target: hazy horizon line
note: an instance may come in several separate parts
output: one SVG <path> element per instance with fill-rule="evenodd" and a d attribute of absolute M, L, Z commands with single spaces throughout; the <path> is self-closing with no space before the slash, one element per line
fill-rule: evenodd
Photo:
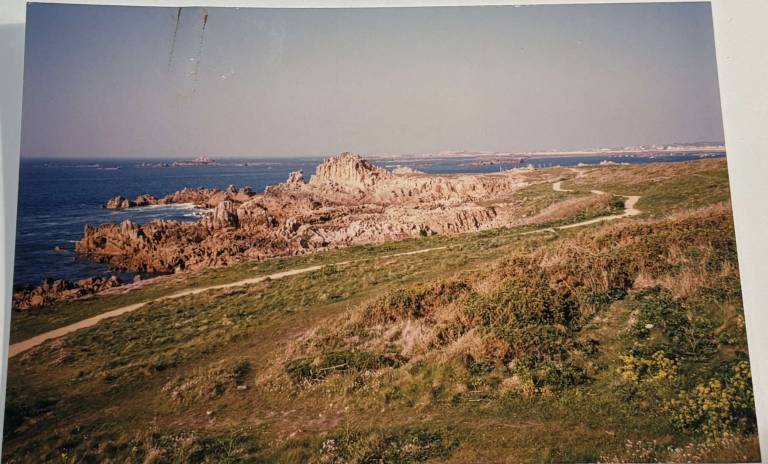
<path fill-rule="evenodd" d="M 214 159 L 292 159 L 303 158 L 307 159 L 332 157 L 344 153 L 352 153 L 365 157 L 402 156 L 463 154 L 472 155 L 516 155 L 557 153 L 578 152 L 587 152 L 601 150 L 611 150 L 620 151 L 635 147 L 645 147 L 663 145 L 669 145 L 690 146 L 707 144 L 708 145 L 725 147 L 725 141 L 718 141 L 702 140 L 700 141 L 653 143 L 641 144 L 622 147 L 599 147 L 556 149 L 547 149 L 523 151 L 507 151 L 471 150 L 465 149 L 416 152 L 389 152 L 371 153 L 357 152 L 349 150 L 340 151 L 329 154 L 308 154 L 280 155 L 256 154 L 248 155 L 212 154 L 203 154 L 179 156 L 149 155 L 121 155 L 117 156 L 105 155 L 101 157 L 88 157 L 49 155 L 36 155 L 21 154 L 20 159 L 92 160 L 102 160 L 106 159 L 123 160 L 191 160 L 202 156 Z"/>

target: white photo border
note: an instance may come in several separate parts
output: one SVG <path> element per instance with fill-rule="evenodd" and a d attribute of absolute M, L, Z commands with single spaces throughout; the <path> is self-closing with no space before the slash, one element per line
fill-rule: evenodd
<path fill-rule="evenodd" d="M 768 17 L 768 2 L 764 0 L 711 0 L 712 7 L 722 111 L 740 271 L 762 456 L 768 456 L 768 335 L 768 313 L 760 305 L 768 299 L 768 209 L 762 200 L 768 197 L 768 68 L 768 32 L 764 18 Z M 0 417 L 4 416 L 14 254 L 20 148 L 24 42 L 25 0 L 1 0 L 0 5 L 0 180 L 0 268 L 4 274 L 0 286 L 0 321 L 3 327 L 0 333 Z M 398 7 L 421 6 L 575 4 L 614 3 L 667 3 L 698 2 L 702 0 L 646 0 L 642 2 L 626 0 L 317 0 L 48 0 L 47 3 L 64 3 L 147 6 L 269 7 L 292 8 Z"/>

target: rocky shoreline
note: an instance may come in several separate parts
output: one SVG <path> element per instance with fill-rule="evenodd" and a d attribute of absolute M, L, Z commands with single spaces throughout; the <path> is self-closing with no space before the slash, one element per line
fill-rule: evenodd
<path fill-rule="evenodd" d="M 182 204 L 193 204 L 202 208 L 213 208 L 224 201 L 231 201 L 241 203 L 246 201 L 255 194 L 250 187 L 244 187 L 238 190 L 235 186 L 231 185 L 224 191 L 213 188 L 197 188 L 193 189 L 187 188 L 159 199 L 150 194 L 142 194 L 132 200 L 122 196 L 117 196 L 110 199 L 103 205 L 104 208 L 111 209 L 123 209 L 155 205 Z"/>
<path fill-rule="evenodd" d="M 248 187 L 238 188 L 231 186 L 225 190 L 203 188 L 185 189 L 159 199 L 149 195 L 142 195 L 132 200 L 119 196 L 111 199 L 103 206 L 112 209 L 179 203 L 190 203 L 212 210 L 196 222 L 157 220 L 141 225 L 126 220 L 119 224 L 86 225 L 82 239 L 75 244 L 76 252 L 97 262 L 106 263 L 117 269 L 143 273 L 165 274 L 223 266 L 245 261 L 309 253 L 329 249 L 440 234 L 457 234 L 510 225 L 520 221 L 519 211 L 509 200 L 514 192 L 530 183 L 530 172 L 519 171 L 489 174 L 445 175 L 427 175 L 416 171 L 394 172 L 375 166 L 358 155 L 343 153 L 322 162 L 308 182 L 301 171 L 291 173 L 285 183 L 267 187 L 263 194 L 256 194 Z M 65 291 L 53 290 L 52 283 L 44 284 L 38 288 L 14 294 L 14 306 L 20 309 L 44 305 L 73 295 L 100 291 L 71 291 L 80 284 L 59 284 Z"/>
<path fill-rule="evenodd" d="M 80 299 L 124 284 L 115 276 L 109 277 L 93 277 L 75 281 L 47 279 L 38 286 L 24 288 L 13 293 L 13 308 L 17 310 L 26 310 L 46 306 L 59 301 Z"/>

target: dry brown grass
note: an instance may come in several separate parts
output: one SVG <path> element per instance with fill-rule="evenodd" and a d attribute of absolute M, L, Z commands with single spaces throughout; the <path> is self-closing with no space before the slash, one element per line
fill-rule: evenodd
<path fill-rule="evenodd" d="M 638 164 L 626 166 L 610 166 L 589 170 L 569 183 L 569 188 L 572 184 L 575 188 L 580 186 L 606 183 L 628 185 L 651 182 L 657 182 L 681 176 L 689 175 L 717 169 L 723 169 L 726 165 L 726 159 L 708 159 L 692 162 L 670 163 Z"/>
<path fill-rule="evenodd" d="M 700 263 L 696 263 L 684 268 L 679 273 L 673 274 L 666 274 L 654 277 L 649 276 L 645 273 L 641 272 L 635 280 L 633 288 L 638 290 L 647 289 L 655 287 L 661 287 L 670 291 L 673 296 L 680 298 L 691 298 L 703 289 L 710 287 L 714 281 L 718 279 L 731 277 L 738 278 L 738 271 L 736 267 L 730 263 L 725 263 L 721 269 L 714 271 L 710 271 L 705 266 Z"/>

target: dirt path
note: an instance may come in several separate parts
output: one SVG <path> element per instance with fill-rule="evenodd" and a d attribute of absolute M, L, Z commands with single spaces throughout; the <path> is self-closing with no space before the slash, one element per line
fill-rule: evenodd
<path fill-rule="evenodd" d="M 318 265 L 308 267 L 283 271 L 267 275 L 245 279 L 229 283 L 188 289 L 146 301 L 117 308 L 57 329 L 46 332 L 23 341 L 9 345 L 9 358 L 13 357 L 36 346 L 40 345 L 46 341 L 58 338 L 84 328 L 91 327 L 106 319 L 116 317 L 139 309 L 152 302 L 173 299 L 201 293 L 212 290 L 229 288 L 258 283 L 270 279 L 274 280 L 315 271 L 322 269 L 325 265 Z M 389 258 L 414 255 L 448 248 L 447 246 L 444 246 L 386 255 L 379 258 Z M 342 266 L 357 261 L 344 261 L 330 264 L 336 266 Z"/>
<path fill-rule="evenodd" d="M 620 219 L 641 214 L 641 210 L 634 207 L 639 200 L 641 196 L 624 196 L 625 200 L 624 208 L 624 212 L 620 214 L 598 217 L 593 219 L 558 227 L 554 229 L 566 229 L 588 225 L 605 221 Z M 597 190 L 593 190 L 592 193 L 597 194 L 607 194 Z"/>
<path fill-rule="evenodd" d="M 257 283 L 270 279 L 278 279 L 319 270 L 328 265 L 318 265 L 284 271 L 262 276 L 250 278 L 224 284 L 188 289 L 154 299 L 117 308 L 63 327 L 49 331 L 9 346 L 9 358 L 42 344 L 47 341 L 67 335 L 81 329 L 91 327 L 106 319 L 116 317 L 137 310 L 152 302 L 178 298 L 208 291 L 235 287 Z M 624 196 L 626 199 L 623 213 L 609 216 L 605 216 L 572 224 L 551 228 L 539 229 L 519 234 L 524 235 L 580 227 L 601 222 L 620 219 L 641 214 L 640 210 L 634 207 L 641 196 Z M 382 259 L 413 255 L 455 247 L 461 245 L 451 245 L 424 249 L 382 256 L 378 259 Z M 572 190 L 562 188 L 562 180 L 552 184 L 553 191 L 562 192 L 572 192 Z M 329 265 L 341 266 L 366 259 L 361 260 L 337 262 Z M 605 195 L 609 193 L 597 190 L 592 190 L 593 194 Z"/>
<path fill-rule="evenodd" d="M 641 196 L 623 196 L 625 199 L 624 212 L 620 214 L 599 217 L 589 220 L 567 225 L 552 228 L 536 230 L 529 233 L 567 229 L 584 226 L 601 222 L 619 219 L 638 215 L 643 212 L 635 207 Z M 561 186 L 563 181 L 559 181 L 552 184 L 553 190 L 557 192 L 575 192 L 571 189 L 565 189 Z M 598 190 L 591 190 L 591 193 L 598 195 L 610 195 L 609 193 Z M 580 177 L 581 171 L 576 177 Z"/>
<path fill-rule="evenodd" d="M 557 192 L 571 192 L 574 190 L 567 189 L 563 189 L 562 186 L 562 182 L 564 181 L 559 181 L 552 184 L 553 190 Z"/>

